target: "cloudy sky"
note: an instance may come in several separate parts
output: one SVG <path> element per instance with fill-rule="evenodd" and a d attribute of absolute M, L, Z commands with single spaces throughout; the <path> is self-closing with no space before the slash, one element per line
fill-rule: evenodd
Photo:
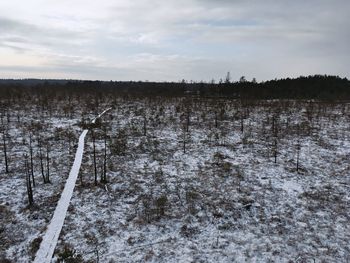
<path fill-rule="evenodd" d="M 81 79 L 177 81 L 183 79 L 198 81 L 225 78 L 226 72 L 231 71 L 232 80 L 236 80 L 243 75 L 248 79 L 256 77 L 258 81 L 282 77 L 315 74 L 331 74 L 349 78 L 350 62 L 350 21 L 349 16 L 350 0 L 154 0 L 98 0 L 94 1 L 80 0 L 5 0 L 0 2 L 0 78 L 58 78 Z"/>

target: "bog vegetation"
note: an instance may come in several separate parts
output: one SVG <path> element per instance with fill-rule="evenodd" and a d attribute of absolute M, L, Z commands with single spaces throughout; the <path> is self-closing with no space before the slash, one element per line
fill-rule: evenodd
<path fill-rule="evenodd" d="M 121 82 L 10 80 L 0 81 L 1 154 L 0 173 L 0 262 L 26 262 L 34 257 L 46 227 L 51 218 L 72 164 L 79 135 L 83 129 L 88 129 L 84 157 L 74 195 L 55 256 L 57 262 L 119 262 L 142 261 L 166 262 L 191 261 L 197 262 L 273 260 L 287 262 L 311 261 L 344 262 L 350 260 L 349 230 L 350 210 L 348 185 L 350 178 L 350 86 L 348 80 L 329 76 L 313 76 L 257 83 L 243 78 L 233 83 L 227 78 L 216 83 L 191 83 L 184 81 L 177 83 Z M 91 120 L 108 107 L 112 107 L 111 111 L 92 125 Z"/>

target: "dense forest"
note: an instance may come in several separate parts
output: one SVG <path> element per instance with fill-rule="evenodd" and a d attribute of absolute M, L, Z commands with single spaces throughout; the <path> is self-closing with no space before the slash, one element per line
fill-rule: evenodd
<path fill-rule="evenodd" d="M 214 80 L 209 83 L 205 82 L 188 82 L 184 80 L 180 82 L 168 82 L 102 81 L 64 80 L 44 80 L 34 79 L 12 80 L 0 80 L 0 98 L 11 97 L 15 98 L 28 97 L 38 94 L 43 98 L 55 96 L 63 98 L 67 96 L 79 96 L 83 93 L 92 93 L 96 95 L 108 94 L 126 96 L 135 96 L 139 97 L 148 96 L 156 96 L 179 97 L 186 95 L 193 95 L 203 97 L 217 97 L 251 99 L 287 99 L 346 100 L 350 99 L 350 81 L 345 78 L 341 78 L 337 76 L 317 75 L 305 77 L 280 79 L 263 82 L 249 81 L 242 77 L 236 82 L 232 82 L 227 78 L 216 83 Z"/>

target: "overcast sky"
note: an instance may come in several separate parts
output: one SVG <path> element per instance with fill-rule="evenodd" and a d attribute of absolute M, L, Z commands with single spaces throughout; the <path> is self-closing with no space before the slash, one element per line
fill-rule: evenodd
<path fill-rule="evenodd" d="M 350 62 L 350 0 L 139 0 L 97 0 L 93 1 L 81 0 L 2 0 L 0 4 L 0 78 L 58 78 L 81 79 L 177 81 L 183 79 L 198 81 L 225 78 L 226 72 L 231 71 L 232 80 L 236 80 L 243 75 L 248 79 L 256 77 L 258 81 L 276 78 L 315 74 L 331 74 L 349 78 Z"/>

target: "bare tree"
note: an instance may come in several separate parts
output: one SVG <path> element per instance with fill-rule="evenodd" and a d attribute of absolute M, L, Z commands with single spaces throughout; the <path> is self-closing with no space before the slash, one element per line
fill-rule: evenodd
<path fill-rule="evenodd" d="M 277 163 L 278 147 L 278 134 L 279 128 L 278 126 L 277 117 L 274 115 L 272 119 L 272 132 L 274 140 L 273 146 L 274 156 L 274 162 Z"/>
<path fill-rule="evenodd" d="M 147 123 L 146 114 L 144 114 L 143 117 L 143 135 L 146 136 L 147 134 Z"/>
<path fill-rule="evenodd" d="M 73 129 L 72 131 L 70 124 L 66 132 L 66 134 L 68 141 L 68 152 L 70 156 L 72 152 L 72 143 L 74 139 L 75 136 L 74 135 Z"/>
<path fill-rule="evenodd" d="M 299 171 L 299 167 L 300 157 L 300 153 L 301 147 L 299 143 L 297 145 L 297 157 L 296 164 L 297 174 Z"/>
<path fill-rule="evenodd" d="M 43 179 L 44 184 L 48 183 L 44 170 L 44 159 L 42 147 L 42 140 L 39 134 L 38 142 L 39 152 L 40 166 L 41 172 Z"/>
<path fill-rule="evenodd" d="M 186 127 L 187 126 L 183 125 L 182 130 L 182 138 L 183 152 L 185 155 L 186 151 L 186 145 L 189 139 L 189 132 L 186 131 Z"/>
<path fill-rule="evenodd" d="M 186 113 L 186 132 L 189 132 L 190 120 L 190 109 L 188 106 Z"/>
<path fill-rule="evenodd" d="M 96 186 L 97 184 L 97 170 L 96 155 L 95 137 L 95 134 L 93 130 L 91 130 L 93 145 L 93 157 L 94 173 L 94 182 Z"/>
<path fill-rule="evenodd" d="M 34 203 L 33 193 L 32 189 L 31 180 L 31 175 L 29 169 L 28 159 L 28 155 L 26 153 L 24 157 L 25 163 L 25 168 L 26 180 L 26 184 L 28 199 L 29 204 L 31 207 Z"/>
<path fill-rule="evenodd" d="M 277 146 L 278 148 L 277 138 L 274 138 L 274 143 L 273 147 L 274 155 L 274 163 L 277 163 L 277 158 L 278 150 Z"/>
<path fill-rule="evenodd" d="M 47 142 L 46 147 L 46 171 L 47 169 L 46 177 L 47 183 L 50 183 L 50 155 L 49 157 L 50 150 L 50 146 L 49 142 Z"/>
<path fill-rule="evenodd" d="M 300 132 L 300 128 L 298 124 L 297 129 L 297 137 L 298 135 L 297 143 L 296 148 L 297 146 L 297 157 L 296 164 L 297 174 L 299 171 L 300 161 L 300 157 L 301 145 L 299 136 Z"/>
<path fill-rule="evenodd" d="M 101 178 L 101 182 L 103 183 L 107 183 L 107 175 L 106 177 L 107 171 L 107 130 L 105 126 L 104 129 L 104 152 L 103 165 L 103 169 Z"/>
<path fill-rule="evenodd" d="M 30 161 L 30 170 L 33 183 L 33 187 L 35 187 L 34 169 L 33 160 L 33 154 L 32 139 L 32 135 L 30 132 L 29 137 L 29 145 Z"/>
<path fill-rule="evenodd" d="M 9 173 L 8 158 L 7 153 L 8 155 L 7 151 L 7 147 L 6 143 L 8 142 L 6 142 L 7 132 L 6 133 L 5 129 L 4 127 L 2 131 L 3 135 L 2 133 L 3 141 L 3 150 L 4 154 L 5 168 L 5 172 L 8 173 Z"/>

